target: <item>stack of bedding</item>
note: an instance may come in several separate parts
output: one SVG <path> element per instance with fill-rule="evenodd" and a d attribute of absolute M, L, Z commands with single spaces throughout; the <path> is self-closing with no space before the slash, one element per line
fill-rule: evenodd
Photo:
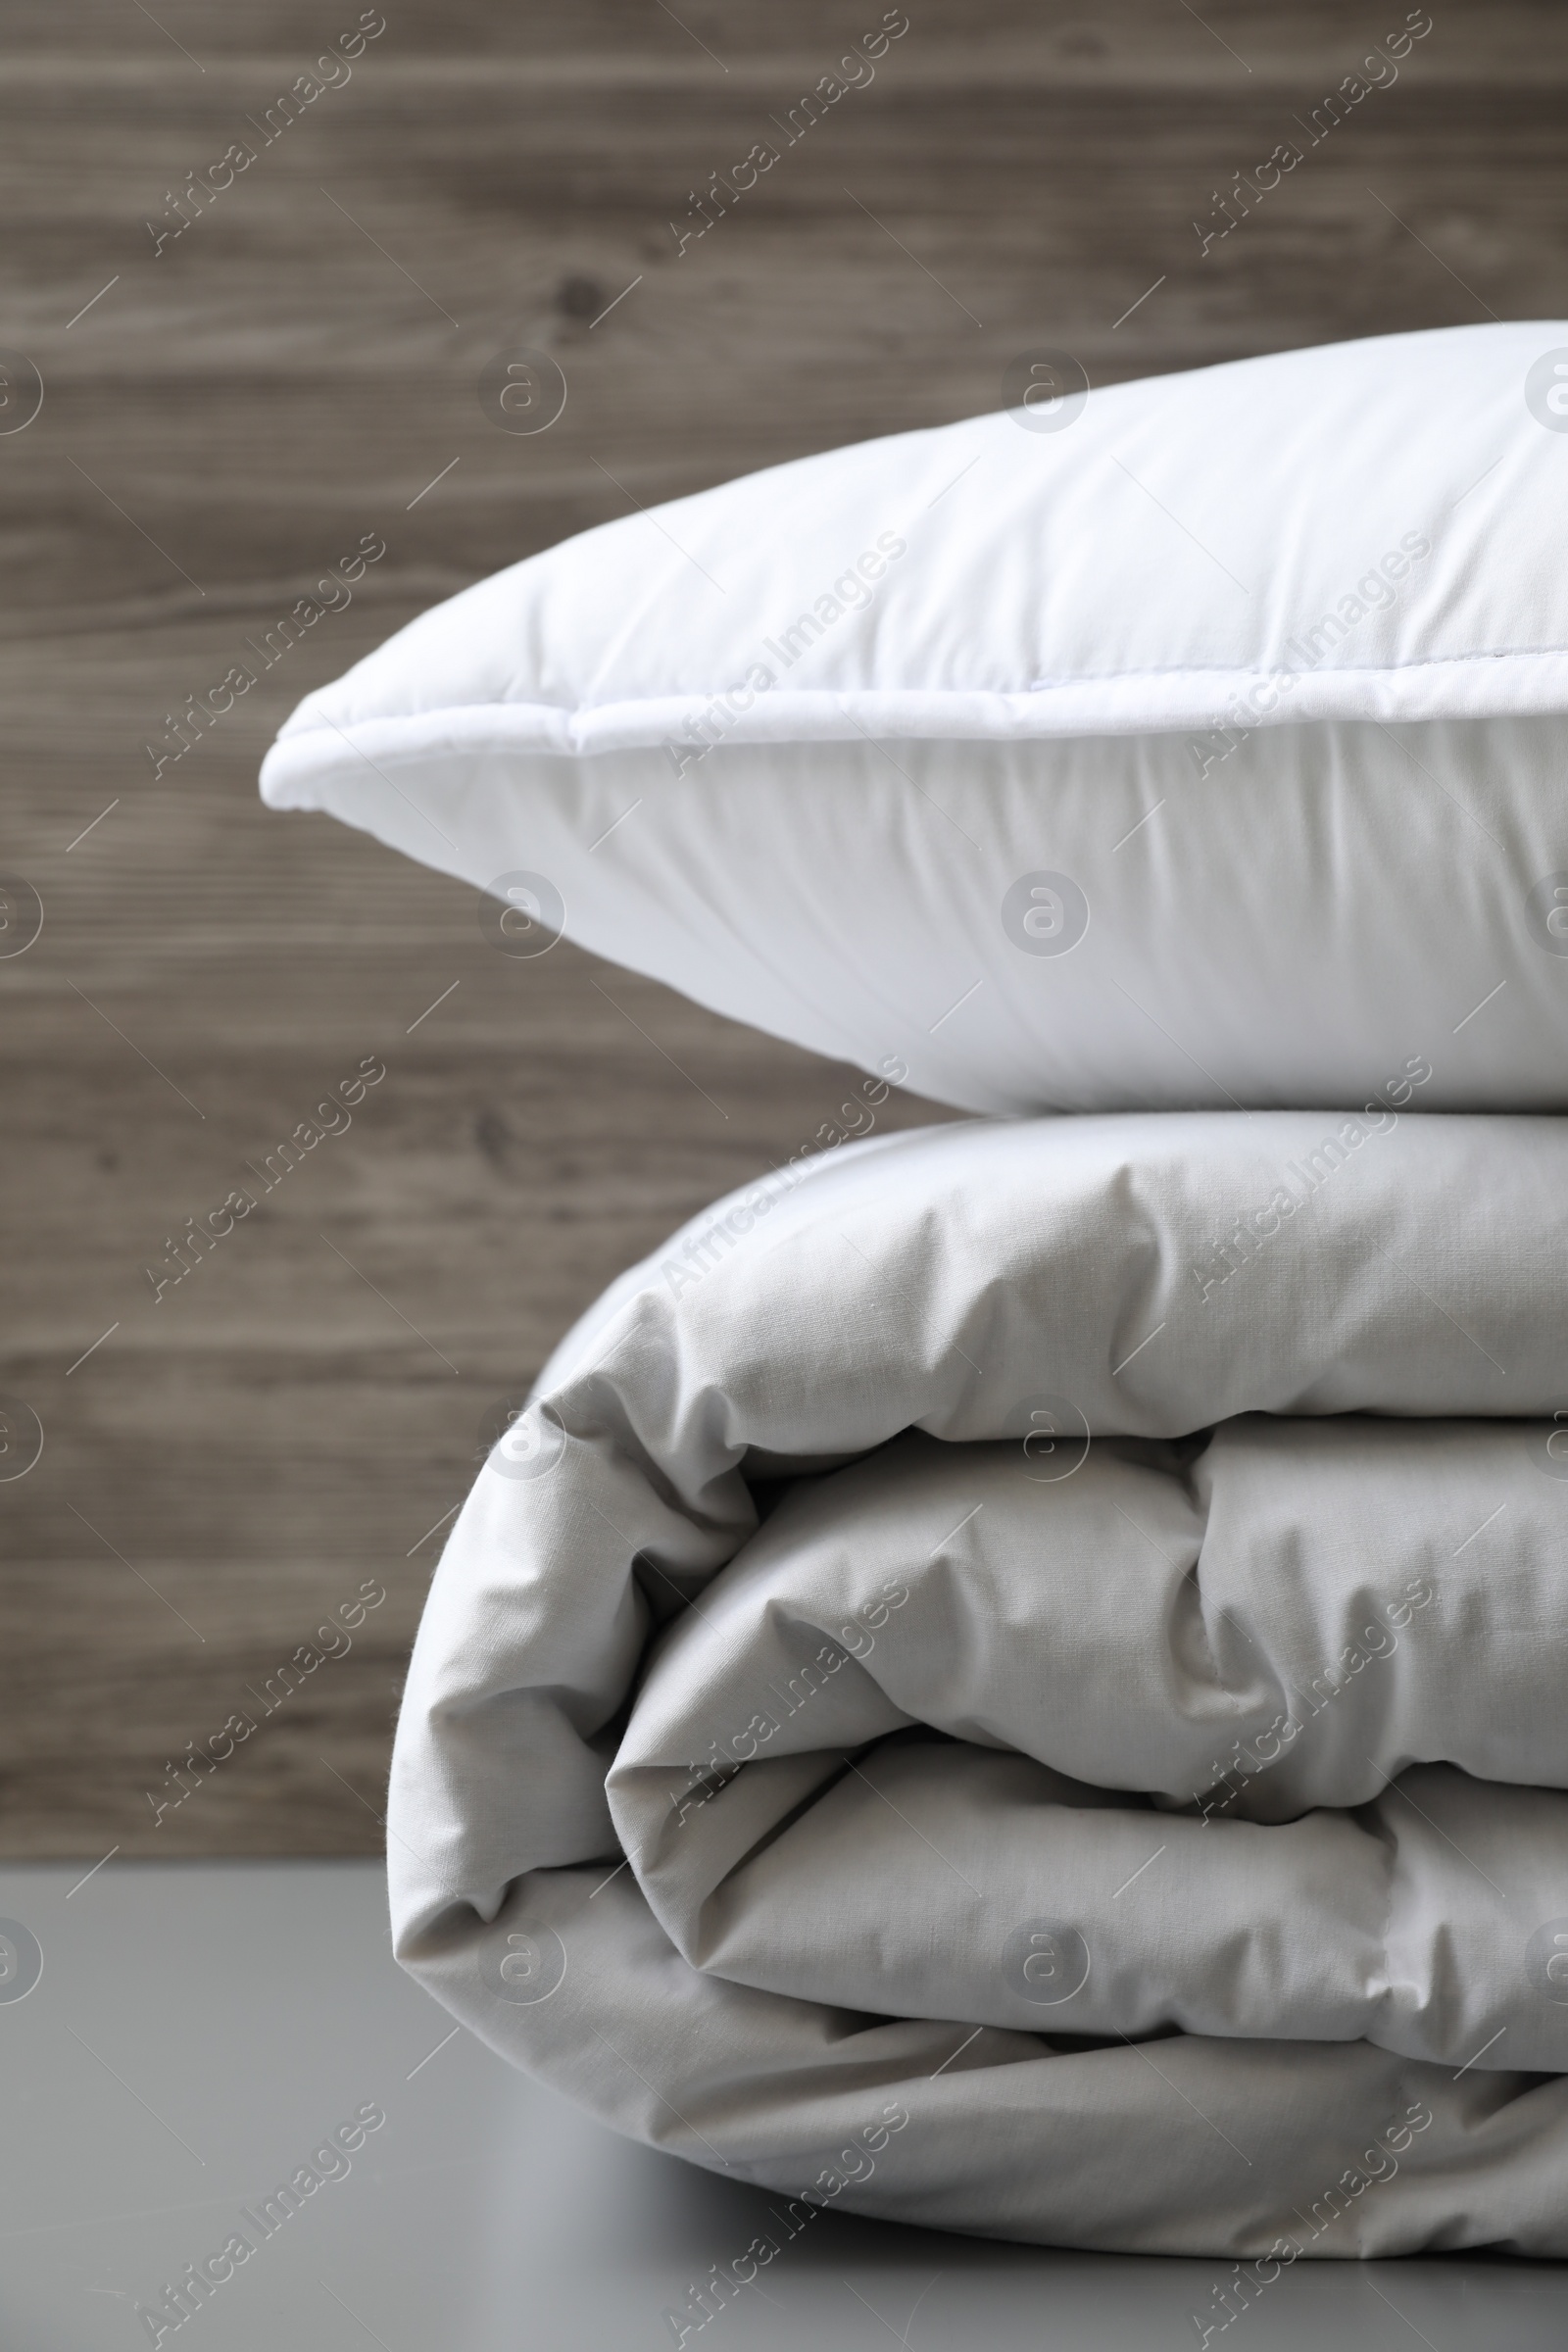
<path fill-rule="evenodd" d="M 491 945 L 529 957 L 566 936 L 868 1073 L 858 1105 L 903 1083 L 974 1118 L 803 1153 L 704 1213 L 617 1283 L 564 1341 L 481 1472 L 437 1569 L 402 1712 L 388 1822 L 398 1954 L 471 2031 L 623 2131 L 794 2200 L 1047 2243 L 1282 2261 L 1478 2245 L 1568 2256 L 1568 591 L 1556 523 L 1568 473 L 1568 328 L 1547 322 L 1393 338 L 1091 392 L 807 461 L 592 532 L 454 598 L 299 709 L 263 770 L 274 805 L 325 808 L 478 887 Z"/>

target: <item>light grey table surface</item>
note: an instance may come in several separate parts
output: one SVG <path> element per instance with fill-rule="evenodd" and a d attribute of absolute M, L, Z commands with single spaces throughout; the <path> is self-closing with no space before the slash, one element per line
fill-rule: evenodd
<path fill-rule="evenodd" d="M 768 2218 L 764 2195 L 619 2140 L 503 2065 L 401 1974 L 389 1957 L 380 1867 L 363 1862 L 126 1864 L 111 1860 L 84 1882 L 79 1865 L 0 1865 L 0 1917 L 35 1937 L 43 1970 L 24 1998 L 0 1998 L 0 2343 L 6 2352 L 128 2352 L 157 2333 L 137 2313 L 238 2230 L 258 2239 L 250 2258 L 160 2340 L 198 2352 L 652 2352 L 674 2344 L 690 2287 L 742 2252 Z M 1300 2264 L 1222 2328 L 1227 2264 L 1089 2256 L 966 2240 L 825 2214 L 685 2343 L 704 2352 L 876 2352 L 893 2338 L 909 2352 L 1200 2346 L 1268 2352 L 1334 2344 L 1341 2352 L 1558 2347 L 1568 2340 L 1568 2267 L 1462 2259 L 1362 2265 Z M 264 2238 L 242 2220 L 363 2107 L 385 2116 L 347 2163 Z"/>

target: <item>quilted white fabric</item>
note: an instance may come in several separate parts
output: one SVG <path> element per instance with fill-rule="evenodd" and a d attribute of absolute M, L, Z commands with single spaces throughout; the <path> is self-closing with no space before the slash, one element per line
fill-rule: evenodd
<path fill-rule="evenodd" d="M 1568 1740 L 1559 1692 L 1568 1605 L 1568 1125 L 1554 1119 L 1368 1113 L 1157 1114 L 959 1126 L 848 1148 L 723 1201 L 618 1282 L 563 1345 L 465 1504 L 437 1573 L 407 1690 L 388 1820 L 398 1953 L 473 2032 L 628 2132 L 793 2199 L 1046 2242 L 1268 2260 L 1494 2244 L 1568 2256 Z"/>

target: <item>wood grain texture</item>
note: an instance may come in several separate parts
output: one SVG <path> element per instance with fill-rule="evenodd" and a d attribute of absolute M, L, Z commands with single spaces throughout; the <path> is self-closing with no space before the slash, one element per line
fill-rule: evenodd
<path fill-rule="evenodd" d="M 1006 362 L 1041 342 L 1073 351 L 1096 382 L 1365 332 L 1561 311 L 1568 220 L 1562 131 L 1568 43 L 1556 0 L 1435 0 L 1431 34 L 1222 239 L 1217 205 L 1407 13 L 1402 6 L 1079 5 L 908 0 L 909 30 L 808 133 L 774 130 L 882 8 L 597 0 L 568 9 L 394 0 L 351 74 L 268 140 L 265 110 L 360 13 L 285 0 L 164 0 L 157 11 L 14 0 L 0 108 L 6 240 L 0 342 L 42 372 L 43 411 L 0 443 L 0 671 L 7 748 L 0 865 L 42 895 L 43 934 L 0 970 L 5 1128 L 0 1387 L 42 1418 L 43 1458 L 0 1490 L 6 1697 L 0 1734 L 0 1849 L 17 1856 L 373 1851 L 396 1694 L 443 1520 L 473 1476 L 477 1426 L 610 1277 L 706 1200 L 806 1145 L 844 1098 L 849 1075 L 570 950 L 517 965 L 482 944 L 471 894 L 320 819 L 264 813 L 253 783 L 261 752 L 291 705 L 429 602 L 573 530 L 795 454 L 996 407 Z M 353 1117 L 156 1306 L 142 1270 L 368 1054 L 387 1068 Z M 146 748 L 368 530 L 388 548 L 357 592 L 156 778 Z M 475 387 L 492 353 L 519 338 L 554 351 L 570 386 L 562 419 L 535 438 L 493 430 Z M 339 1654 L 268 1708 L 269 1676 L 367 1581 L 387 1594 Z M 256 161 L 159 251 L 145 223 L 240 138 Z M 693 194 L 769 138 L 779 163 L 681 251 Z M 256 1730 L 173 1809 L 170 1767 L 247 1711 Z M 902 1101 L 883 1125 L 944 1115 Z"/>

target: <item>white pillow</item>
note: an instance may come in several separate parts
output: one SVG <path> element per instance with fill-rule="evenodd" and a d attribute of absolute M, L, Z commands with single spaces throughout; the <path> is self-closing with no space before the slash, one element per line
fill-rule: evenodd
<path fill-rule="evenodd" d="M 1568 1106 L 1568 575 L 1560 522 L 1568 487 L 1568 323 L 1455 328 L 1291 353 L 1088 393 L 1058 355 L 1029 355 L 1008 373 L 1016 409 L 808 459 L 600 527 L 485 580 L 425 614 L 294 711 L 262 769 L 273 807 L 324 809 L 486 891 L 480 922 L 496 948 L 528 956 L 566 936 L 762 1028 L 975 1110 L 1341 1102 L 1424 1067 L 1424 1106 Z"/>

